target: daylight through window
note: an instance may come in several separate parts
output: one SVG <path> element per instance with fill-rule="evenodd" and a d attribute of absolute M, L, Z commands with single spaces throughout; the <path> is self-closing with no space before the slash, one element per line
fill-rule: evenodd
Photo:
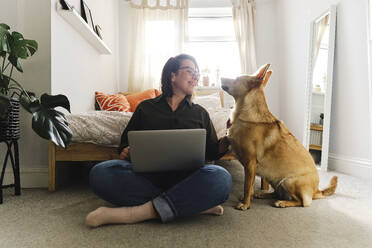
<path fill-rule="evenodd" d="M 237 42 L 235 37 L 233 20 L 232 15 L 232 8 L 189 8 L 188 31 L 188 38 L 186 44 L 186 53 L 193 55 L 197 60 L 200 70 L 201 77 L 199 83 L 199 85 L 210 86 L 220 86 L 220 77 L 235 77 L 239 75 L 241 70 Z"/>

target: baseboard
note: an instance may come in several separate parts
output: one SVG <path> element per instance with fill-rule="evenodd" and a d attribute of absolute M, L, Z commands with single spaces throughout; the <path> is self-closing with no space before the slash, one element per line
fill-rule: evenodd
<path fill-rule="evenodd" d="M 329 153 L 328 169 L 357 177 L 372 180 L 372 161 L 370 160 L 357 158 L 338 155 Z M 48 167 L 41 167 L 39 168 L 21 168 L 20 172 L 21 182 L 21 188 L 44 188 L 48 187 Z M 13 174 L 12 169 L 8 166 L 5 172 L 4 180 L 3 185 L 14 183 L 13 178 Z"/>
<path fill-rule="evenodd" d="M 21 188 L 44 188 L 48 187 L 48 168 L 44 167 L 42 168 L 21 168 L 20 171 Z M 11 166 L 7 166 L 7 168 L 5 172 L 3 185 L 12 184 L 14 183 L 14 179 L 13 172 Z"/>
<path fill-rule="evenodd" d="M 363 159 L 352 157 L 343 156 L 335 154 L 329 153 L 328 168 L 329 170 L 333 170 L 339 172 L 357 177 L 371 180 L 372 178 L 372 162 L 371 160 Z"/>

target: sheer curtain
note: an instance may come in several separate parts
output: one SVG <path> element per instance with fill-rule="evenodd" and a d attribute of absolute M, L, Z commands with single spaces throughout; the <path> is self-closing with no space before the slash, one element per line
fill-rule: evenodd
<path fill-rule="evenodd" d="M 315 24 L 315 39 L 314 50 L 313 59 L 314 65 L 317 61 L 317 59 L 319 52 L 322 40 L 328 25 L 329 15 L 328 13 L 326 16 L 325 16 Z M 315 66 L 314 67 L 315 69 Z"/>
<path fill-rule="evenodd" d="M 140 91 L 151 88 L 160 88 L 160 81 L 162 69 L 168 58 L 177 55 L 183 51 L 185 33 L 188 14 L 188 0 L 131 0 L 131 46 L 128 85 L 128 91 Z"/>
<path fill-rule="evenodd" d="M 255 25 L 254 16 L 255 12 L 253 0 L 231 0 L 233 7 L 233 11 L 234 27 L 239 49 L 241 65 L 241 72 L 245 74 L 250 74 L 256 71 L 257 67 L 256 62 L 255 34 Z"/>

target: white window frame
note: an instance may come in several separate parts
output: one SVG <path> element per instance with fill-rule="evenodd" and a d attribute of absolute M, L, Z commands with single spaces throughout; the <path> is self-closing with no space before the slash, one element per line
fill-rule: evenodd
<path fill-rule="evenodd" d="M 231 8 L 223 7 L 225 8 L 198 8 L 192 9 L 194 13 L 190 14 L 189 14 L 188 18 L 191 19 L 199 19 L 201 20 L 214 19 L 233 18 L 231 13 L 227 13 L 226 10 Z M 233 36 L 191 36 L 187 35 L 187 39 L 186 42 L 236 42 L 236 38 L 233 34 Z"/>

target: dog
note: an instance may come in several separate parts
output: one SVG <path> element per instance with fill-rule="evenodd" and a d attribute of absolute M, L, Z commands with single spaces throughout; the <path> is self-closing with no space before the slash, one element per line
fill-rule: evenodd
<path fill-rule="evenodd" d="M 264 89 L 273 71 L 267 71 L 271 64 L 265 64 L 252 75 L 242 75 L 235 79 L 221 78 L 222 89 L 235 98 L 235 106 L 227 135 L 234 154 L 244 167 L 245 176 L 244 189 L 244 195 L 236 208 L 243 211 L 249 209 L 253 195 L 257 198 L 278 198 L 273 206 L 282 208 L 300 206 L 306 207 L 311 205 L 313 199 L 320 199 L 331 195 L 335 192 L 337 185 L 337 177 L 332 178 L 329 186 L 323 190 L 318 190 L 319 178 L 315 163 L 311 155 L 299 141 L 287 128 L 284 123 L 279 120 L 269 111 L 264 94 Z M 254 193 L 254 184 L 256 174 L 266 180 L 274 188 L 274 192 L 261 191 Z"/>

